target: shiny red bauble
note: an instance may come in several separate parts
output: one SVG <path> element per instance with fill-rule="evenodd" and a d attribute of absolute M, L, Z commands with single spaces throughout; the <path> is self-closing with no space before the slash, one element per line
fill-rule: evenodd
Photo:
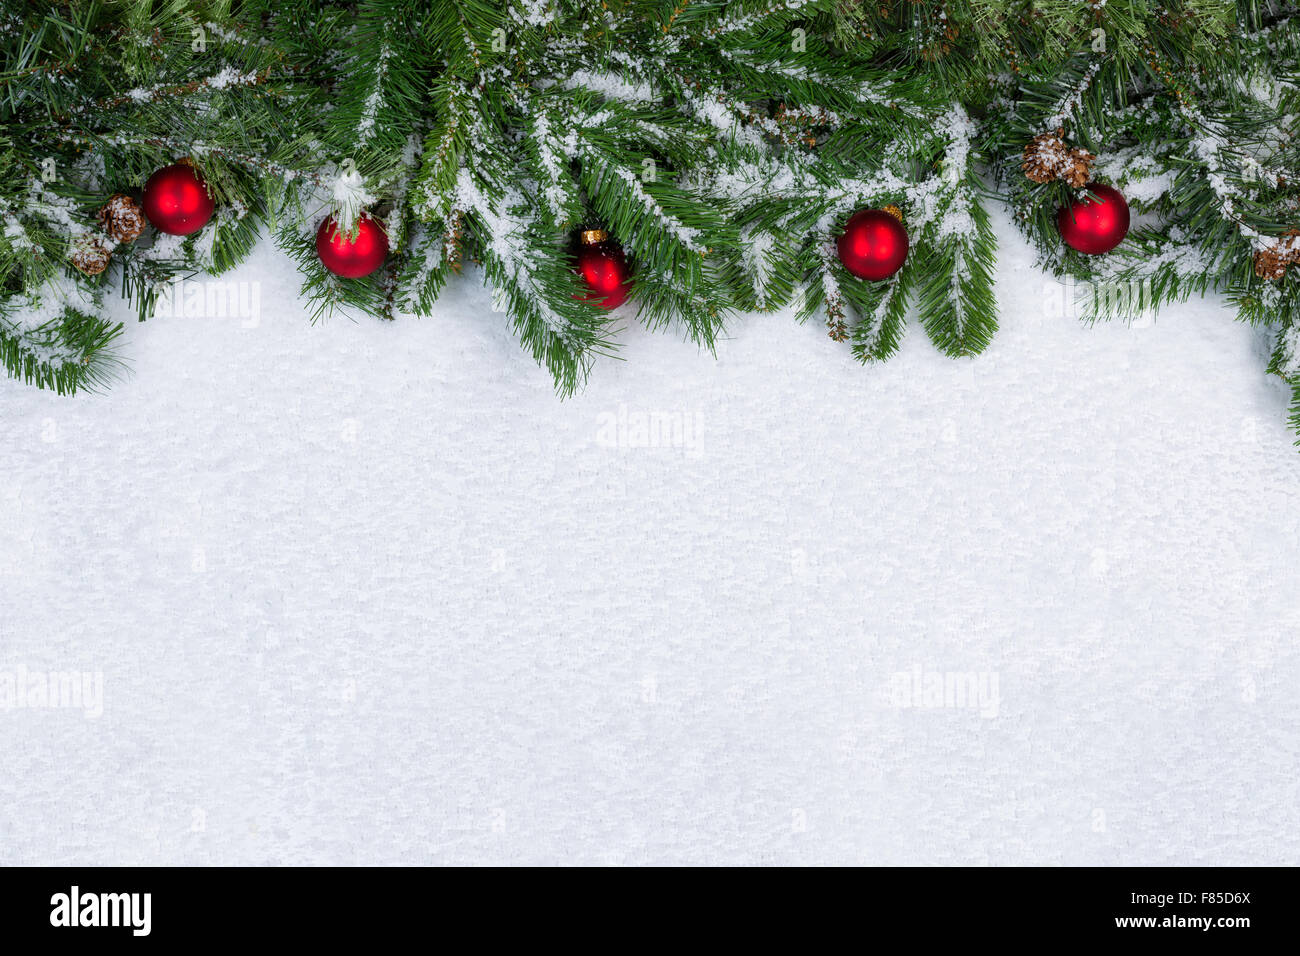
<path fill-rule="evenodd" d="M 1063 240 L 1072 248 L 1085 254 L 1096 255 L 1109 252 L 1121 243 L 1129 231 L 1130 213 L 1126 200 L 1120 192 L 1109 186 L 1090 182 L 1085 189 L 1098 198 L 1072 201 L 1070 205 L 1059 210 L 1057 217 L 1057 225 Z"/>
<path fill-rule="evenodd" d="M 371 274 L 383 264 L 389 249 L 388 238 L 381 223 L 367 215 L 359 219 L 357 236 L 350 237 L 340 229 L 333 215 L 321 224 L 316 237 L 316 248 L 318 256 L 327 269 L 337 275 L 347 278 L 360 278 Z"/>
<path fill-rule="evenodd" d="M 577 271 L 591 292 L 583 301 L 608 310 L 616 308 L 628 298 L 630 272 L 622 248 L 615 242 L 607 239 L 599 242 L 583 245 L 577 255 Z"/>
<path fill-rule="evenodd" d="M 838 255 L 847 270 L 856 277 L 869 280 L 882 280 L 894 275 L 903 265 L 909 249 L 909 238 L 901 222 L 891 214 L 882 210 L 860 210 L 849 219 L 838 241 Z"/>
<path fill-rule="evenodd" d="M 210 221 L 215 207 L 202 176 L 191 165 L 178 163 L 160 169 L 150 176 L 144 187 L 141 204 L 146 217 L 155 228 L 164 233 L 183 236 L 196 232 Z"/>

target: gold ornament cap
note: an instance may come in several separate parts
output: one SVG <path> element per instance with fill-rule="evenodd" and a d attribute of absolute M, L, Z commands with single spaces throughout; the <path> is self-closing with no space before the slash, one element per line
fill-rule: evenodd
<path fill-rule="evenodd" d="M 882 211 L 895 218 L 898 222 L 903 223 L 903 214 L 901 209 L 896 205 L 891 204 L 883 207 Z"/>
<path fill-rule="evenodd" d="M 580 238 L 583 245 L 596 245 L 605 241 L 609 238 L 609 234 L 606 230 L 600 229 L 588 229 L 581 232 Z"/>

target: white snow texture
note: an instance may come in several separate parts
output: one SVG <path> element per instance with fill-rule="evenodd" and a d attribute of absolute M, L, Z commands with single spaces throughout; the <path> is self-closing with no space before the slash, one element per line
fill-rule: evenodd
<path fill-rule="evenodd" d="M 781 314 L 738 319 L 715 357 L 628 321 L 622 361 L 602 360 L 584 393 L 560 402 L 472 275 L 452 284 L 431 319 L 307 321 L 293 265 L 268 245 L 226 280 L 259 283 L 261 320 L 160 318 L 129 325 L 122 349 L 133 372 L 104 395 L 68 399 L 0 380 L 0 864 L 508 863 L 1249 864 L 1300 862 L 1297 689 L 1300 684 L 1300 459 L 1285 421 L 1287 393 L 1264 373 L 1266 341 L 1214 300 L 1168 309 L 1157 321 L 1087 327 L 1052 303 L 1060 292 L 1004 218 L 998 218 L 1002 328 L 986 355 L 966 362 L 941 357 L 915 325 L 895 360 L 865 369 L 818 327 Z M 66 675 L 51 699 L 25 684 Z"/>

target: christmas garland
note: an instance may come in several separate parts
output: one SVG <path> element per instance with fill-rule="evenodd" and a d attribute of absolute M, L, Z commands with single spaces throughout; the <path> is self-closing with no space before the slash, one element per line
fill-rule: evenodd
<path fill-rule="evenodd" d="M 1227 295 L 1243 320 L 1271 328 L 1277 343 L 1268 370 L 1290 383 L 1300 424 L 1300 207 L 1300 21 L 1291 2 L 1053 2 L 881 0 L 433 0 L 69 3 L 32 1 L 0 14 L 0 359 L 11 375 L 64 393 L 106 384 L 116 372 L 119 327 L 103 316 L 105 291 L 122 289 L 146 320 L 171 281 L 199 272 L 218 275 L 244 259 L 265 230 L 298 259 L 315 314 L 354 309 L 385 319 L 429 312 L 445 284 L 471 262 L 522 341 L 565 393 L 581 385 L 595 356 L 612 350 L 613 308 L 711 346 L 731 315 L 794 305 L 801 321 L 817 317 L 865 363 L 894 353 L 908 315 L 915 315 L 938 348 L 956 357 L 982 352 L 997 331 L 989 202 L 1005 201 L 1051 273 L 1077 280 L 1084 318 L 1123 318 L 1207 291 Z"/>

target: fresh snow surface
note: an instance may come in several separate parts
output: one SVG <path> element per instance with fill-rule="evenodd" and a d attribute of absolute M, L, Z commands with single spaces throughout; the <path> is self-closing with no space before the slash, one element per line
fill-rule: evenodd
<path fill-rule="evenodd" d="M 1055 289 L 1004 217 L 1000 220 L 1002 329 L 985 356 L 965 362 L 941 357 L 915 325 L 894 361 L 864 369 L 820 327 L 780 314 L 738 319 L 716 356 L 627 322 L 622 360 L 602 360 L 583 394 L 560 402 L 472 275 L 454 282 L 430 319 L 307 321 L 292 264 L 269 246 L 227 279 L 260 284 L 261 321 L 161 318 L 129 325 L 122 349 L 133 371 L 106 394 L 66 399 L 0 380 L 0 864 L 437 863 L 1294 864 L 1300 861 L 1300 506 L 1300 460 L 1285 422 L 1286 393 L 1265 375 L 1267 341 L 1215 301 L 1195 301 L 1150 321 L 1087 327 L 1060 310 Z M 50 705 L 17 685 L 54 671 L 92 675 Z M 935 679 L 953 693 L 925 697 Z"/>

